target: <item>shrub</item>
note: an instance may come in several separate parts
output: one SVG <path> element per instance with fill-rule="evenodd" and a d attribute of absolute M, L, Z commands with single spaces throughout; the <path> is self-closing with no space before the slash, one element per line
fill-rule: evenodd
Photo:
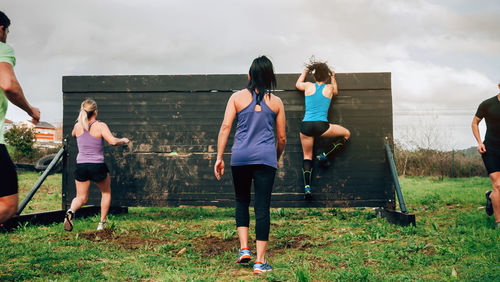
<path fill-rule="evenodd" d="M 428 176 L 451 177 L 460 177 L 487 176 L 481 157 L 478 153 L 470 153 L 476 148 L 458 151 L 445 151 L 430 149 L 419 148 L 412 150 L 406 149 L 399 143 L 395 141 L 395 154 L 397 171 L 400 176 Z"/>
<path fill-rule="evenodd" d="M 25 158 L 32 159 L 36 151 L 36 150 L 33 146 L 35 142 L 35 130 L 24 126 L 18 126 L 14 125 L 11 129 L 5 132 L 4 136 L 7 143 L 14 148 L 14 158 L 18 160 L 23 157 Z"/>

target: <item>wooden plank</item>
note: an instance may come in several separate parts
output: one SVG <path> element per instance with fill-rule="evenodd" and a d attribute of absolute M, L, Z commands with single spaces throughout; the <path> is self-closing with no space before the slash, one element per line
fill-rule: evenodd
<path fill-rule="evenodd" d="M 218 91 L 230 91 L 239 90 L 245 88 L 248 82 L 246 74 L 219 75 L 216 74 L 212 75 L 121 75 L 99 76 L 63 76 L 63 93 L 82 92 L 88 93 L 97 92 L 153 92 L 184 91 L 188 92 L 217 90 Z M 361 89 L 391 89 L 391 80 L 390 73 L 337 73 L 336 79 L 340 89 L 358 90 Z M 277 74 L 278 89 L 283 90 L 296 90 L 295 84 L 300 74 Z"/>

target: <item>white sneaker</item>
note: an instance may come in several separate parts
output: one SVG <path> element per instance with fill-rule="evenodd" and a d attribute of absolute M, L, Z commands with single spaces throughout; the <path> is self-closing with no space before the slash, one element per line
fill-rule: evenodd
<path fill-rule="evenodd" d="M 97 229 L 97 231 L 102 230 L 106 227 L 106 222 L 99 222 Z"/>

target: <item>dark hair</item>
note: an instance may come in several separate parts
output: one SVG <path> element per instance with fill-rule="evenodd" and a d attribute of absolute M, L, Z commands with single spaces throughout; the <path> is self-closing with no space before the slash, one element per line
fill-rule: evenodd
<path fill-rule="evenodd" d="M 272 62 L 265 56 L 261 56 L 253 60 L 252 64 L 249 71 L 250 79 L 246 88 L 252 92 L 257 88 L 257 105 L 260 105 L 260 103 L 266 93 L 270 95 L 270 92 L 276 88 L 276 79 L 273 68 Z"/>
<path fill-rule="evenodd" d="M 318 61 L 313 57 L 311 57 L 309 61 L 306 65 L 306 68 L 310 70 L 309 71 L 313 73 L 315 80 L 319 82 L 326 82 L 331 75 L 331 72 L 329 66 L 328 66 L 326 61 L 324 62 Z"/>
<path fill-rule="evenodd" d="M 4 30 L 9 27 L 11 22 L 9 18 L 8 18 L 4 12 L 0 11 L 0 26 L 3 26 L 3 30 Z"/>

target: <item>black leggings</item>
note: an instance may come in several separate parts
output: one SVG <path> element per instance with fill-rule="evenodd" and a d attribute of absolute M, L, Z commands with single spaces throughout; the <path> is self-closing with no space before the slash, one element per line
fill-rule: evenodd
<path fill-rule="evenodd" d="M 18 182 L 16 168 L 9 155 L 5 145 L 0 143 L 0 182 L 1 180 L 0 187 L 0 197 L 10 196 L 18 193 Z"/>
<path fill-rule="evenodd" d="M 235 213 L 236 223 L 237 227 L 249 227 L 249 207 L 251 199 L 251 190 L 252 178 L 254 183 L 254 191 L 255 197 L 254 206 L 256 222 L 256 240 L 263 241 L 268 241 L 270 225 L 270 203 L 276 170 L 275 168 L 265 165 L 248 165 L 244 166 L 232 166 L 232 173 L 235 190 L 236 209 Z"/>

